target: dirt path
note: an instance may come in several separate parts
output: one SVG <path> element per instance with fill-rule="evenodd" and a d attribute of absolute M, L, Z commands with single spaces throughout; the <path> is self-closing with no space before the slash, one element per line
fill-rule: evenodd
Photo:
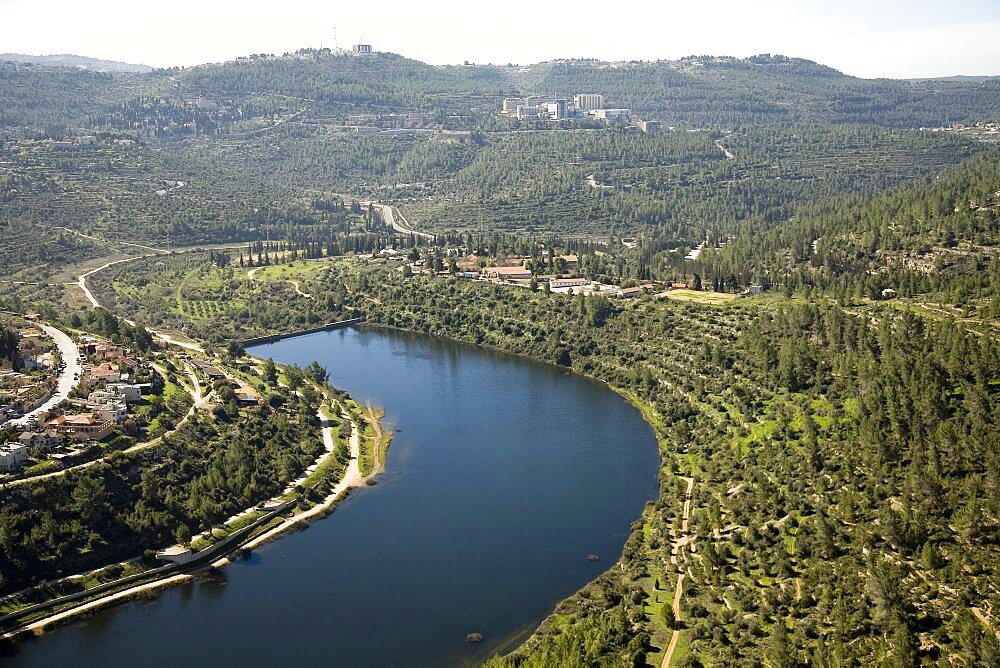
<path fill-rule="evenodd" d="M 366 479 L 361 475 L 359 467 L 360 447 L 360 432 L 356 424 L 352 423 L 352 432 L 349 442 L 351 460 L 342 478 L 322 503 L 294 516 L 241 547 L 252 549 L 294 527 L 301 521 L 326 512 L 334 505 L 341 494 L 350 488 L 362 485 Z M 40 635 L 47 626 L 134 596 L 140 593 L 167 587 L 192 579 L 192 574 L 180 574 L 140 585 L 107 595 L 73 608 L 49 616 L 3 635 L 2 638 L 12 638 L 26 631 Z M 318 466 L 335 452 L 335 443 L 332 427 L 327 426 L 322 429 L 323 438 L 326 452 L 313 465 Z M 212 567 L 220 567 L 229 563 L 226 557 L 213 562 Z M 327 418 L 320 408 L 319 415 L 324 422 Z M 342 419 L 350 420 L 347 414 L 342 414 Z M 255 510 L 256 506 L 241 514 Z M 192 373 L 192 382 L 196 381 Z M 207 394 L 203 400 L 209 399 Z M 200 390 L 196 393 L 201 396 Z"/>
<path fill-rule="evenodd" d="M 292 285 L 295 291 L 299 296 L 310 299 L 314 299 L 312 295 L 301 290 L 301 285 L 298 280 L 290 279 L 280 279 Z M 265 267 L 257 267 L 247 271 L 247 278 L 252 281 L 256 280 L 255 276 L 257 272 Z"/>
<path fill-rule="evenodd" d="M 672 606 L 674 617 L 674 627 L 669 644 L 661 664 L 661 668 L 668 668 L 670 664 L 680 636 L 679 624 L 681 620 L 680 611 L 680 603 L 682 595 L 682 586 L 685 575 L 679 559 L 680 550 L 690 542 L 688 534 L 688 530 L 694 481 L 694 477 L 683 477 L 687 484 L 684 503 L 680 535 L 673 545 L 671 561 L 677 565 L 678 571 L 678 577 Z"/>
<path fill-rule="evenodd" d="M 115 265 L 154 256 L 150 254 L 131 257 L 109 262 L 97 268 L 79 275 L 77 284 L 94 308 L 101 308 L 101 304 L 86 285 L 86 279 L 90 276 Z M 197 352 L 204 352 L 203 346 L 191 341 L 181 340 L 164 332 L 147 327 L 148 332 L 168 345 L 174 345 Z M 135 326 L 135 322 L 128 319 L 123 320 L 131 326 Z"/>
<path fill-rule="evenodd" d="M 204 348 L 200 345 L 192 341 L 180 340 L 171 335 L 164 332 L 147 327 L 146 329 L 155 337 L 160 340 L 169 345 L 173 345 L 200 353 L 204 353 Z"/>
<path fill-rule="evenodd" d="M 313 296 L 311 294 L 303 292 L 301 289 L 299 281 L 290 279 L 286 281 L 294 286 L 295 291 L 298 295 L 309 299 L 313 299 Z"/>
<path fill-rule="evenodd" d="M 715 145 L 725 154 L 726 159 L 730 160 L 735 159 L 735 155 L 725 148 L 723 144 L 721 139 L 715 141 Z"/>
<path fill-rule="evenodd" d="M 133 261 L 148 256 L 141 255 L 108 262 L 101 266 L 84 273 L 78 277 L 78 285 L 90 302 L 93 307 L 98 308 L 102 306 L 87 286 L 86 283 L 86 278 L 94 274 L 109 268 L 115 265 Z"/>
<path fill-rule="evenodd" d="M 308 519 L 326 512 L 335 504 L 338 497 L 348 489 L 362 485 L 366 480 L 361 474 L 359 466 L 360 448 L 360 434 L 357 425 L 352 422 L 352 433 L 349 440 L 351 459 L 342 479 L 332 488 L 330 493 L 323 502 L 307 510 L 295 515 L 244 545 L 244 549 L 252 549 L 274 538 L 296 526 L 299 521 Z M 329 454 L 332 454 L 334 446 L 332 427 L 323 427 L 323 438 Z M 212 565 L 224 565 L 228 560 L 223 559 Z M 349 419 L 347 415 L 343 414 L 342 419 Z"/>
<path fill-rule="evenodd" d="M 65 227 L 58 227 L 55 229 L 61 229 L 80 237 L 99 242 L 109 244 L 116 244 L 134 247 L 159 253 L 169 253 L 169 250 L 131 242 L 117 241 L 111 241 L 87 234 Z"/>

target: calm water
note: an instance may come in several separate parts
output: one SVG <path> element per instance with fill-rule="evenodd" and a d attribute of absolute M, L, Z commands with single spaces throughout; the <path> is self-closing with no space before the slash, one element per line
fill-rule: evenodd
<path fill-rule="evenodd" d="M 610 566 L 619 557 L 629 525 L 656 492 L 657 451 L 653 434 L 638 412 L 609 389 L 554 368 L 450 342 L 389 331 L 349 329 L 306 336 L 254 348 L 253 354 L 302 365 L 316 359 L 330 370 L 332 382 L 361 400 L 385 407 L 389 423 L 399 429 L 390 448 L 387 472 L 376 486 L 354 491 L 329 517 L 259 549 L 250 560 L 237 562 L 218 575 L 166 590 L 151 599 L 114 608 L 23 645 L 4 661 L 17 665 L 282 665 L 305 664 L 368 665 L 434 665 L 472 663 L 524 639 L 558 602 Z M 479 646 L 464 642 L 470 631 L 484 635 Z M 598 554 L 600 562 L 587 561 L 588 553 Z"/>

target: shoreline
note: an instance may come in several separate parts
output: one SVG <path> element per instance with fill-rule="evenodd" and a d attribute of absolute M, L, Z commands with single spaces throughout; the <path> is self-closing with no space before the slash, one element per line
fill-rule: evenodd
<path fill-rule="evenodd" d="M 643 421 L 649 426 L 656 444 L 659 463 L 657 474 L 658 491 L 652 499 L 647 499 L 643 511 L 634 521 L 642 519 L 650 502 L 656 501 L 660 496 L 660 480 L 665 474 L 677 478 L 684 479 L 683 475 L 672 470 L 669 458 L 670 454 L 663 442 L 652 417 L 655 412 L 652 406 L 646 405 L 640 398 L 630 391 L 614 386 L 609 382 L 574 369 L 524 354 L 503 349 L 493 345 L 462 340 L 415 330 L 402 328 L 367 320 L 360 325 L 365 328 L 388 330 L 437 339 L 468 346 L 555 368 L 602 386 L 619 396 L 627 403 L 640 413 Z M 555 606 L 523 641 L 512 647 L 508 646 L 505 654 L 499 654 L 495 656 L 512 656 L 522 647 L 531 642 L 540 631 L 547 628 L 560 614 L 560 608 L 564 603 L 581 595 L 602 578 L 612 573 L 616 567 L 623 570 L 624 544 L 622 551 L 610 566 L 571 594 L 557 602 Z M 673 630 L 671 634 L 675 647 L 680 635 L 680 630 Z"/>
<path fill-rule="evenodd" d="M 229 565 L 236 554 L 252 550 L 306 524 L 329 515 L 339 502 L 346 497 L 351 489 L 362 486 L 380 473 L 376 470 L 366 477 L 361 474 L 359 463 L 361 433 L 357 424 L 345 411 L 340 417 L 352 424 L 352 432 L 348 442 L 351 458 L 341 478 L 322 501 L 312 507 L 297 513 L 244 543 L 234 545 L 222 556 L 208 564 L 184 573 L 173 573 L 147 582 L 110 593 L 24 624 L 0 635 L 0 640 L 15 643 L 26 635 L 41 636 L 52 627 L 64 624 L 77 617 L 86 615 L 124 599 L 128 600 L 138 595 L 190 581 L 199 573 Z M 323 454 L 311 466 L 320 466 L 335 454 L 335 442 L 331 426 L 323 426 L 322 431 L 325 448 Z M 255 505 L 233 517 L 238 517 L 255 510 Z M 321 420 L 327 421 L 320 408 L 319 415 Z"/>
<path fill-rule="evenodd" d="M 307 330 L 275 334 L 260 338 L 267 340 L 252 345 L 264 345 L 291 338 L 356 326 L 387 330 L 447 341 L 454 344 L 465 345 L 522 360 L 549 366 L 605 387 L 619 396 L 638 411 L 651 430 L 657 445 L 659 464 L 658 477 L 663 474 L 667 453 L 661 444 L 658 432 L 640 399 L 604 380 L 562 365 L 488 344 L 474 342 L 373 322 L 364 316 Z M 378 476 L 384 467 L 377 468 L 368 476 L 361 475 L 359 464 L 361 431 L 352 419 L 352 433 L 349 440 L 351 459 L 342 478 L 325 498 L 316 505 L 292 516 L 241 545 L 235 546 L 225 555 L 212 562 L 207 568 L 222 568 L 232 563 L 237 552 L 252 550 L 276 539 L 292 530 L 328 515 L 351 490 Z M 59 624 L 125 597 L 125 592 L 118 592 L 61 612 L 6 633 L 1 637 L 15 639 L 25 633 L 35 633 L 33 628 L 43 629 L 53 624 Z M 561 604 L 579 595 L 601 578 L 613 572 L 616 566 L 623 569 L 621 553 L 616 560 L 605 570 L 572 594 L 561 600 L 522 641 L 512 648 L 509 642 L 506 650 L 509 656 L 528 643 L 558 615 Z M 176 575 L 166 580 L 156 580 L 134 588 L 136 593 L 162 588 L 192 579 L 198 571 L 182 575 Z M 331 438 L 330 427 L 323 427 L 324 444 Z M 332 450 L 327 449 L 317 462 L 332 455 Z M 646 500 L 646 504 L 658 497 Z"/>
<path fill-rule="evenodd" d="M 243 550 L 250 550 L 279 537 L 290 530 L 301 526 L 301 522 L 314 518 L 319 519 L 326 515 L 341 499 L 345 498 L 350 489 L 363 485 L 370 478 L 361 475 L 359 463 L 360 449 L 360 432 L 356 424 L 351 420 L 352 432 L 349 441 L 351 459 L 341 479 L 321 502 L 310 508 L 295 514 L 278 525 L 251 539 L 236 549 Z M 328 446 L 326 454 L 322 457 L 324 461 L 334 453 L 332 427 L 323 427 L 324 442 Z M 221 567 L 231 563 L 230 555 L 221 558 L 212 563 L 212 567 Z M 347 414 L 342 414 L 342 418 L 347 419 Z"/>

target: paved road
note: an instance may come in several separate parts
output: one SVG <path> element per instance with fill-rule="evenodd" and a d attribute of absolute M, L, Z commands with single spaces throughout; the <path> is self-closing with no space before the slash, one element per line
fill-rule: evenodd
<path fill-rule="evenodd" d="M 22 426 L 33 416 L 39 415 L 49 410 L 68 397 L 71 391 L 79 384 L 82 371 L 81 359 L 77 346 L 68 335 L 56 328 L 48 325 L 40 325 L 45 332 L 54 340 L 65 363 L 65 367 L 58 380 L 56 391 L 49 399 L 40 406 L 26 414 L 21 418 L 11 421 L 12 425 Z"/>
<path fill-rule="evenodd" d="M 430 240 L 435 238 L 433 234 L 418 231 L 410 227 L 402 216 L 402 214 L 399 216 L 402 222 L 398 221 L 394 214 L 392 206 L 378 203 L 373 203 L 382 210 L 385 221 L 389 223 L 396 231 L 406 234 L 412 234 Z"/>

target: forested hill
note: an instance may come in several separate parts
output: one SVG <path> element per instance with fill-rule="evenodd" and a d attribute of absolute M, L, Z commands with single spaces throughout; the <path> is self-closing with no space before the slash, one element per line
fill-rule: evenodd
<path fill-rule="evenodd" d="M 778 276 L 791 289 L 803 284 L 825 289 L 830 287 L 843 296 L 880 296 L 883 289 L 893 289 L 903 297 L 934 293 L 939 300 L 975 312 L 979 308 L 988 309 L 991 318 L 1000 315 L 1000 258 L 996 250 L 1000 242 L 1000 149 L 993 149 L 938 173 L 874 195 L 852 195 L 801 203 L 790 220 L 768 231 L 746 231 L 725 248 L 707 250 L 696 269 L 710 276 L 723 277 L 738 274 L 736 280 L 760 280 Z"/>
<path fill-rule="evenodd" d="M 859 79 L 807 60 L 778 56 L 762 55 L 743 59 L 709 56 L 694 56 L 675 61 L 615 63 L 582 60 L 545 63 L 512 71 L 511 78 L 521 89 L 551 91 L 562 95 L 587 89 L 603 92 L 613 106 L 622 106 L 674 123 L 709 127 L 767 122 L 821 121 L 831 123 L 871 124 L 889 127 L 933 127 L 956 123 L 967 123 L 994 117 L 1000 104 L 1000 78 L 972 80 L 956 79 L 920 80 Z"/>
<path fill-rule="evenodd" d="M 101 72 L 150 72 L 153 68 L 146 65 L 99 59 L 69 54 L 49 55 L 32 55 L 13 53 L 2 53 L 0 57 L 0 61 L 11 61 L 24 63 L 77 68 Z"/>
<path fill-rule="evenodd" d="M 346 118 L 353 114 L 388 110 L 423 114 L 422 125 L 493 128 L 503 95 L 548 93 L 569 97 L 578 92 L 604 93 L 607 106 L 627 108 L 671 126 L 728 129 L 752 124 L 808 122 L 878 125 L 888 127 L 925 127 L 990 120 L 1000 106 L 1000 78 L 904 81 L 858 79 L 806 60 L 767 55 L 744 59 L 707 56 L 670 61 L 613 63 L 587 60 L 557 61 L 525 66 L 434 66 L 386 52 L 363 56 L 306 50 L 280 57 L 257 56 L 226 63 L 148 72 L 101 72 L 0 61 L 0 124 L 44 129 L 49 126 L 133 129 L 145 120 L 121 111 L 131 105 L 189 108 L 197 101 L 222 105 L 236 119 L 307 109 L 323 118 Z"/>

